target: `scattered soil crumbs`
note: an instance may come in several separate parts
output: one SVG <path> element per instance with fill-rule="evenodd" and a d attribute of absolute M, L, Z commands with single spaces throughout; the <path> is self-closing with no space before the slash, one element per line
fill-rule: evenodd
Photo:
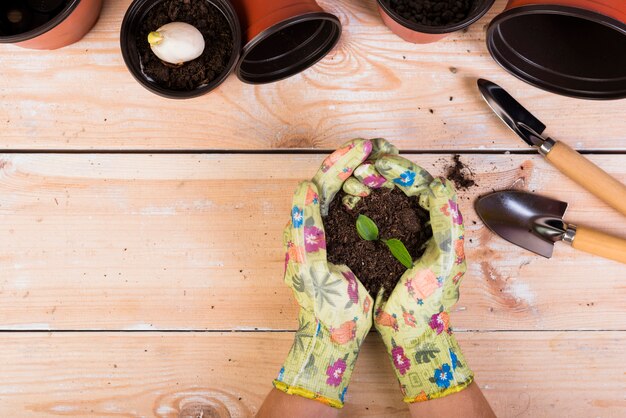
<path fill-rule="evenodd" d="M 343 192 L 338 193 L 331 204 L 328 216 L 324 220 L 327 242 L 327 252 L 329 261 L 335 264 L 345 264 L 350 268 L 372 296 L 375 298 L 380 288 L 384 288 L 388 296 L 406 269 L 391 253 L 387 246 L 382 241 L 365 241 L 357 234 L 356 221 L 360 213 L 371 218 L 379 228 L 380 238 L 387 239 L 395 238 L 402 241 L 414 260 L 419 258 L 423 254 L 425 245 L 432 236 L 432 228 L 426 224 L 429 220 L 429 213 L 418 204 L 418 198 L 406 196 L 400 189 L 373 189 L 371 195 L 362 199 L 353 211 L 342 205 Z"/>
<path fill-rule="evenodd" d="M 397 12 L 397 14 L 412 22 L 428 26 L 445 26 L 455 24 L 460 22 L 467 18 L 474 4 L 474 0 L 385 0 L 391 9 Z"/>
<path fill-rule="evenodd" d="M 143 72 L 160 85 L 169 89 L 183 91 L 189 91 L 208 84 L 222 74 L 228 63 L 233 50 L 232 32 L 225 16 L 215 7 L 211 5 L 205 0 L 170 0 L 160 3 L 151 9 L 142 23 L 138 32 L 136 40 Z M 147 40 L 148 34 L 166 24 L 174 21 L 187 23 L 193 25 L 201 32 L 205 40 L 205 49 L 202 55 L 196 59 L 178 66 L 162 62 L 152 51 Z"/>
<path fill-rule="evenodd" d="M 464 164 L 460 160 L 460 155 L 456 154 L 453 158 L 453 164 L 447 168 L 445 176 L 454 183 L 457 189 L 462 190 L 467 190 L 472 187 L 476 185 L 476 183 L 473 179 L 473 174 L 469 168 Z"/>

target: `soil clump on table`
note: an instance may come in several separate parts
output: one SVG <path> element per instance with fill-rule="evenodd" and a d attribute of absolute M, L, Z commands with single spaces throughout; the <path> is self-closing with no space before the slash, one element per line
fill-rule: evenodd
<path fill-rule="evenodd" d="M 389 295 L 401 277 L 407 269 L 392 255 L 387 245 L 380 241 L 366 241 L 359 236 L 356 227 L 356 220 L 360 214 L 366 215 L 378 225 L 380 239 L 401 239 L 414 261 L 423 255 L 425 245 L 432 236 L 432 230 L 429 223 L 429 213 L 420 206 L 417 197 L 408 197 L 399 189 L 380 188 L 372 190 L 370 196 L 363 198 L 352 211 L 342 204 L 343 192 L 338 193 L 331 204 L 328 215 L 323 219 L 327 242 L 328 261 L 338 265 L 344 264 L 348 266 L 374 299 L 381 288 L 385 288 L 385 295 Z"/>
<path fill-rule="evenodd" d="M 220 10 L 203 0 L 169 0 L 158 4 L 150 10 L 141 24 L 136 38 L 137 46 L 141 61 L 143 72 L 161 86 L 172 90 L 189 91 L 208 84 L 222 74 L 228 64 L 233 50 L 232 31 L 226 18 Z M 172 22 L 183 22 L 195 26 L 203 35 L 205 42 L 205 49 L 201 56 L 196 59 L 178 66 L 163 62 L 153 53 L 147 40 L 148 34 L 166 24 Z"/>
<path fill-rule="evenodd" d="M 402 17 L 412 22 L 427 26 L 445 26 L 455 24 L 460 22 L 467 18 L 474 4 L 474 0 L 385 0 L 389 7 Z"/>
<path fill-rule="evenodd" d="M 477 184 L 473 178 L 473 174 L 469 168 L 460 160 L 460 155 L 456 154 L 453 158 L 453 164 L 447 167 L 445 176 L 451 181 L 453 182 L 458 190 L 467 190 Z"/>

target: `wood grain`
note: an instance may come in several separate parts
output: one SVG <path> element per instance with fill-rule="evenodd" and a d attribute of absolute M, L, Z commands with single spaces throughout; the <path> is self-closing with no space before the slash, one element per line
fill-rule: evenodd
<path fill-rule="evenodd" d="M 386 136 L 403 149 L 438 150 L 463 149 L 524 149 L 526 145 L 506 129 L 481 99 L 475 84 L 477 77 L 487 78 L 502 85 L 546 123 L 552 135 L 579 149 L 626 150 L 625 126 L 626 101 L 602 102 L 565 98 L 536 89 L 516 79 L 499 67 L 486 51 L 485 26 L 504 8 L 505 0 L 498 0 L 491 10 L 465 33 L 456 33 L 437 43 L 425 45 L 410 44 L 393 35 L 383 24 L 377 13 L 375 0 L 319 0 L 323 7 L 339 16 L 344 26 L 344 34 L 338 47 L 316 66 L 294 77 L 274 84 L 259 86 L 246 85 L 232 76 L 216 91 L 195 100 L 175 101 L 160 98 L 142 88 L 127 71 L 120 53 L 119 32 L 123 16 L 131 0 L 107 0 L 94 30 L 79 43 L 57 51 L 30 51 L 10 45 L 0 45 L 0 149 L 265 149 L 308 148 L 331 149 L 356 136 Z"/>
<path fill-rule="evenodd" d="M 546 159 L 562 172 L 578 184 L 621 213 L 626 217 L 626 185 L 613 178 L 600 168 L 592 163 L 584 156 L 578 153 L 567 145 L 561 142 L 556 142 L 554 146 L 546 156 Z"/>
<path fill-rule="evenodd" d="M 92 416 L 197 418 L 202 410 L 206 418 L 235 418 L 252 417 L 268 391 L 293 338 L 293 333 L 231 333 L 8 333 L 2 335 L 0 358 L 0 415 L 21 417 Z M 499 417 L 554 417 L 585 418 L 590 417 L 617 418 L 626 415 L 626 403 L 623 398 L 626 382 L 622 370 L 625 332 L 572 333 L 568 332 L 515 332 L 511 333 L 458 333 L 458 339 L 483 391 Z M 385 350 L 377 334 L 371 334 L 365 342 L 353 377 L 342 417 L 408 418 L 407 408 L 403 403 Z"/>
<path fill-rule="evenodd" d="M 288 288 L 282 284 L 283 260 L 281 233 L 290 212 L 290 198 L 298 181 L 312 177 L 322 159 L 321 155 L 120 155 L 0 154 L 0 330 L 58 329 L 133 330 L 196 329 L 294 329 L 296 308 Z M 461 157 L 475 175 L 478 186 L 459 195 L 467 226 L 467 252 L 469 264 L 461 299 L 452 316 L 456 329 L 501 330 L 626 329 L 625 266 L 557 245 L 553 259 L 542 259 L 494 236 L 482 224 L 472 208 L 475 197 L 493 189 L 524 188 L 569 202 L 568 221 L 626 237 L 626 224 L 622 217 L 534 155 L 474 155 Z M 626 181 L 626 156 L 604 155 L 590 158 L 621 181 Z M 438 175 L 451 160 L 448 155 L 411 155 L 412 159 Z"/>
<path fill-rule="evenodd" d="M 579 227 L 576 231 L 575 238 L 572 245 L 575 249 L 617 261 L 626 264 L 626 240 L 585 227 Z"/>

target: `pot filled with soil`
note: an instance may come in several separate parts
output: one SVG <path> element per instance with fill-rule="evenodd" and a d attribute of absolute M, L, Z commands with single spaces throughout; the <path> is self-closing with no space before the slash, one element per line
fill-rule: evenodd
<path fill-rule="evenodd" d="M 241 31 L 236 13 L 229 0 L 135 0 L 128 9 L 121 28 L 121 47 L 124 60 L 131 73 L 137 81 L 149 90 L 164 97 L 178 99 L 192 98 L 205 94 L 219 86 L 233 70 L 238 60 L 241 44 Z"/>
<path fill-rule="evenodd" d="M 491 8 L 495 0 L 377 0 L 379 12 L 385 24 L 397 35 L 407 41 L 414 43 L 428 43 L 438 41 L 451 33 L 464 29 L 478 20 Z"/>
<path fill-rule="evenodd" d="M 492 57 L 509 72 L 528 83 L 558 94 L 587 99 L 618 99 L 626 97 L 626 0 L 510 0 L 504 12 L 494 18 L 487 31 L 487 44 Z"/>
<path fill-rule="evenodd" d="M 274 82 L 291 76 L 304 70 L 322 59 L 337 43 L 341 34 L 341 25 L 338 17 L 326 12 L 313 0 L 231 0 L 237 9 L 244 34 L 245 45 L 237 69 L 237 75 L 244 82 L 255 84 Z"/>
<path fill-rule="evenodd" d="M 97 20 L 102 6 L 102 0 L 2 0 L 0 4 L 0 43 L 11 43 L 21 47 L 32 49 L 57 49 L 79 41 L 93 27 Z"/>

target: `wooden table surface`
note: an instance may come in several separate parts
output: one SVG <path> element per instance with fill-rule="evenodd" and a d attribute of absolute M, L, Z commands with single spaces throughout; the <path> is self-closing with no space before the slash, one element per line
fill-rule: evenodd
<path fill-rule="evenodd" d="M 503 0 L 468 31 L 431 45 L 411 45 L 394 36 L 380 21 L 373 0 L 323 0 L 319 4 L 340 16 L 345 31 L 339 46 L 315 67 L 287 80 L 264 86 L 247 86 L 232 76 L 213 93 L 190 101 L 170 101 L 151 94 L 134 81 L 122 62 L 118 41 L 121 20 L 130 0 L 107 0 L 96 28 L 81 42 L 58 51 L 40 52 L 0 45 L 0 103 L 0 417 L 76 416 L 173 417 L 251 417 L 257 410 L 290 347 L 296 325 L 297 308 L 282 281 L 281 231 L 288 217 L 291 194 L 297 182 L 311 177 L 326 153 L 352 137 L 387 137 L 432 174 L 441 174 L 456 152 L 475 174 L 478 186 L 459 194 L 467 225 L 468 270 L 459 303 L 453 308 L 452 323 L 481 388 L 500 417 L 626 417 L 626 267 L 558 245 L 551 260 L 535 256 L 497 238 L 486 229 L 473 210 L 473 199 L 493 189 L 515 188 L 536 191 L 571 203 L 567 219 L 626 237 L 626 219 L 564 177 L 505 128 L 483 102 L 474 84 L 477 77 L 489 78 L 505 87 L 548 125 L 549 134 L 572 145 L 617 178 L 626 183 L 626 101 L 597 102 L 566 98 L 540 91 L 508 75 L 490 58 L 485 45 L 485 26 L 505 6 Z M 364 345 L 351 385 L 344 417 L 409 417 L 378 335 L 372 334 Z"/>

